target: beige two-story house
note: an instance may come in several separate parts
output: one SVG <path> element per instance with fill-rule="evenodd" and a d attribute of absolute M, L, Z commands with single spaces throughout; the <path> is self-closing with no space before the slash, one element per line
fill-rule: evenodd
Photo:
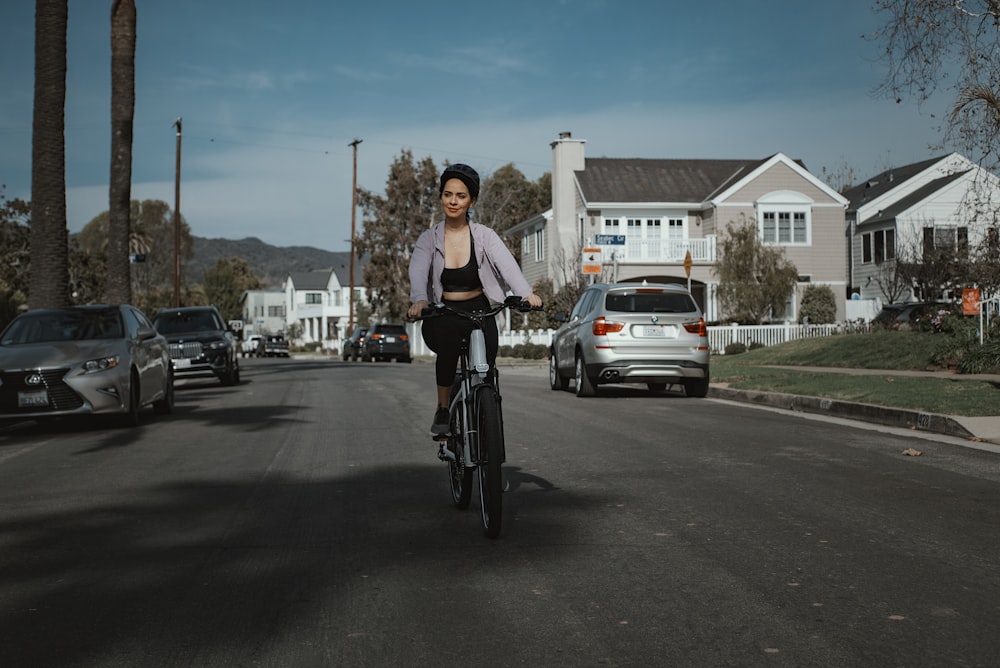
<path fill-rule="evenodd" d="M 796 321 L 802 292 L 810 284 L 831 286 L 838 301 L 838 319 L 844 318 L 847 276 L 845 211 L 847 200 L 807 170 L 803 164 L 780 153 L 761 159 L 659 159 L 585 158 L 584 142 L 564 132 L 553 144 L 552 209 L 521 222 L 508 233 L 521 237 L 521 266 L 529 281 L 550 280 L 557 289 L 595 253 L 586 254 L 584 249 L 596 249 L 603 267 L 599 280 L 618 281 L 642 280 L 688 284 L 710 322 L 725 319 L 717 299 L 718 283 L 713 271 L 719 244 L 728 224 L 749 220 L 756 222 L 761 242 L 780 246 L 799 272 L 799 283 L 781 313 L 772 314 L 775 321 Z"/>

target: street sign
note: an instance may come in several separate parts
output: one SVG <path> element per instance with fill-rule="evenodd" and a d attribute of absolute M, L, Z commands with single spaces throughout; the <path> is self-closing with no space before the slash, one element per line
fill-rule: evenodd
<path fill-rule="evenodd" d="M 625 245 L 626 236 L 622 234 L 599 234 L 595 236 L 595 244 L 604 245 Z"/>
<path fill-rule="evenodd" d="M 687 277 L 690 278 L 692 265 L 692 260 L 691 255 L 689 249 L 685 256 L 684 264 L 683 264 L 685 271 Z"/>
<path fill-rule="evenodd" d="M 581 272 L 584 274 L 600 274 L 602 270 L 602 252 L 601 248 L 582 248 L 582 259 Z"/>

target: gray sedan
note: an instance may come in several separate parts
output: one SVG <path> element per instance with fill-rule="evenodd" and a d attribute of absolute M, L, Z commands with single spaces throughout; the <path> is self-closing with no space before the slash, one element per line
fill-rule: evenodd
<path fill-rule="evenodd" d="M 125 425 L 137 426 L 141 407 L 151 404 L 158 413 L 172 413 L 174 402 L 173 378 L 167 342 L 154 328 L 142 312 L 130 305 L 93 305 L 27 311 L 10 322 L 0 335 L 0 419 L 33 419 L 82 414 L 118 414 Z"/>

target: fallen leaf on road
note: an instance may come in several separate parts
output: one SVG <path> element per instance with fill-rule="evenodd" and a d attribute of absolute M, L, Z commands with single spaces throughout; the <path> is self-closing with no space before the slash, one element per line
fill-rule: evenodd
<path fill-rule="evenodd" d="M 908 450 L 904 450 L 902 454 L 909 456 L 921 456 L 923 452 L 910 448 L 906 449 Z"/>

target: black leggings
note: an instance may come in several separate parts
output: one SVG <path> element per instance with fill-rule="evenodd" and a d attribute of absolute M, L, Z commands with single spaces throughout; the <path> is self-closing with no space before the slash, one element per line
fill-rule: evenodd
<path fill-rule="evenodd" d="M 458 315 L 447 313 L 445 315 L 428 318 L 422 322 L 422 336 L 428 347 L 436 353 L 435 371 L 437 386 L 449 387 L 453 384 L 458 366 L 461 342 L 475 327 L 473 321 Z M 484 320 L 484 332 L 489 366 L 494 367 L 498 349 L 498 333 L 495 316 Z M 472 299 L 464 301 L 443 300 L 445 304 L 454 309 L 465 312 L 487 309 L 490 305 L 488 298 L 484 294 Z"/>

